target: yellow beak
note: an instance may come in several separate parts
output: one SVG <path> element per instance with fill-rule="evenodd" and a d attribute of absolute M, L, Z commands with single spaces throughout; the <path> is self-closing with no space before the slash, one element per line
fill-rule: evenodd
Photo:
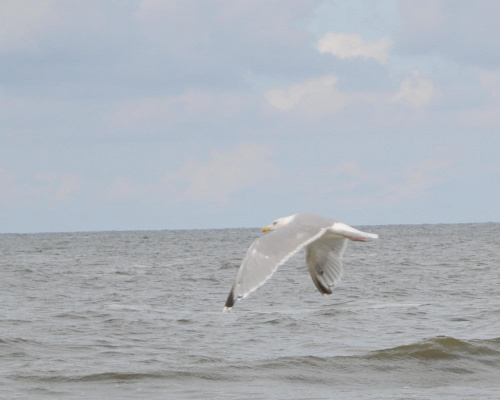
<path fill-rule="evenodd" d="M 262 232 L 268 232 L 270 230 L 269 226 L 264 226 L 266 227 L 262 228 Z"/>

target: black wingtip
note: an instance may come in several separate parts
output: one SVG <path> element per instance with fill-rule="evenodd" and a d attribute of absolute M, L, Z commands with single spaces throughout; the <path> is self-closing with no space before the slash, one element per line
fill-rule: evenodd
<path fill-rule="evenodd" d="M 313 275 L 311 275 L 313 281 L 315 285 L 322 295 L 328 296 L 332 294 L 332 292 L 331 288 L 325 285 L 322 281 L 318 279 Z"/>
<path fill-rule="evenodd" d="M 232 289 L 230 293 L 225 304 L 224 311 L 226 311 L 230 309 L 234 306 L 235 302 L 234 294 Z"/>

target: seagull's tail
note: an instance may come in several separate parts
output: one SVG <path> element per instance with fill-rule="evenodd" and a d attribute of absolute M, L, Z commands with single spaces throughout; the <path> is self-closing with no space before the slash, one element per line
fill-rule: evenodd
<path fill-rule="evenodd" d="M 337 222 L 332 226 L 331 231 L 336 234 L 344 237 L 354 241 L 366 241 L 374 239 L 378 239 L 379 235 L 377 234 L 364 232 L 343 223 Z"/>

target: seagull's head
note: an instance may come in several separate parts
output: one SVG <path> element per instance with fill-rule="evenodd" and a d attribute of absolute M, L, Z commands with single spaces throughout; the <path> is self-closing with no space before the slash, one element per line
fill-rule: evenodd
<path fill-rule="evenodd" d="M 291 222 L 295 216 L 296 215 L 292 215 L 292 216 L 285 217 L 277 219 L 270 224 L 262 228 L 262 232 L 266 232 L 275 230 Z"/>

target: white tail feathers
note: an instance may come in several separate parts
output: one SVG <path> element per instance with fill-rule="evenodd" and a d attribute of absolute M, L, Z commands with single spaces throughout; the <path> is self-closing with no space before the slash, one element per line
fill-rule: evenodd
<path fill-rule="evenodd" d="M 367 241 L 372 239 L 376 239 L 380 236 L 378 234 L 363 232 L 343 223 L 337 222 L 330 228 L 331 232 L 337 235 L 342 236 L 351 240 L 356 241 Z"/>

